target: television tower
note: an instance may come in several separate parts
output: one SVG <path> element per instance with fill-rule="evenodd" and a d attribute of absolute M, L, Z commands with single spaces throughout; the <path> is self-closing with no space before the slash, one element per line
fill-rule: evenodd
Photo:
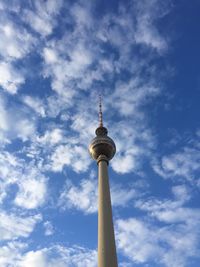
<path fill-rule="evenodd" d="M 99 104 L 99 125 L 95 132 L 96 136 L 92 141 L 89 146 L 89 151 L 92 158 L 97 161 L 98 167 L 98 267 L 118 267 L 117 260 L 114 231 L 112 215 L 112 211 L 110 193 L 109 180 L 108 171 L 108 167 L 109 161 L 113 158 L 116 151 L 116 147 L 114 141 L 107 135 L 108 131 L 103 125 L 102 110 L 101 97 L 100 95 Z"/>

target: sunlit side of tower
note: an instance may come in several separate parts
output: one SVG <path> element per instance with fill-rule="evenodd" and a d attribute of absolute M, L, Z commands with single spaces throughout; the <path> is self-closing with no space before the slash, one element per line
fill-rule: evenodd
<path fill-rule="evenodd" d="M 117 260 L 114 231 L 112 215 L 111 199 L 110 194 L 109 180 L 108 171 L 108 167 L 109 161 L 113 158 L 116 151 L 116 147 L 114 141 L 107 135 L 108 131 L 103 125 L 102 112 L 101 98 L 100 96 L 99 111 L 99 127 L 95 130 L 96 136 L 92 141 L 89 147 L 89 152 L 93 159 L 97 161 L 98 167 L 98 267 L 118 267 Z"/>

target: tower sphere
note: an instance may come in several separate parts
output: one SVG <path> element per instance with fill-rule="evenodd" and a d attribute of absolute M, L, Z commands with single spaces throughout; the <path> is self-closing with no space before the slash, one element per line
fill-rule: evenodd
<path fill-rule="evenodd" d="M 116 147 L 114 141 L 108 136 L 107 135 L 108 132 L 106 128 L 102 126 L 101 126 L 96 129 L 96 136 L 92 141 L 89 146 L 89 150 L 91 157 L 95 160 L 97 160 L 100 155 L 104 155 L 107 157 L 108 161 L 112 159 L 115 154 L 116 150 Z"/>

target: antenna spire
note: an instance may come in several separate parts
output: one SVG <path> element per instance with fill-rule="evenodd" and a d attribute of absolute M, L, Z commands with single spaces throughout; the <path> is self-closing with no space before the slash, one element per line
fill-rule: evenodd
<path fill-rule="evenodd" d="M 103 122 L 102 107 L 102 97 L 100 93 L 99 98 L 99 127 L 103 127 Z"/>

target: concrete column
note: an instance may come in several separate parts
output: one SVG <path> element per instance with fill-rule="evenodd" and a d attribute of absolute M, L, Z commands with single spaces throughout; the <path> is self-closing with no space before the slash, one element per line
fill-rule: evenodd
<path fill-rule="evenodd" d="M 108 170 L 108 161 L 105 155 L 100 155 L 97 160 L 98 166 L 98 182 L 99 180 L 98 191 L 99 195 L 98 196 L 98 267 L 118 267 L 117 261 L 116 248 L 115 243 L 114 230 L 112 216 L 112 211 L 110 193 L 109 183 Z"/>

